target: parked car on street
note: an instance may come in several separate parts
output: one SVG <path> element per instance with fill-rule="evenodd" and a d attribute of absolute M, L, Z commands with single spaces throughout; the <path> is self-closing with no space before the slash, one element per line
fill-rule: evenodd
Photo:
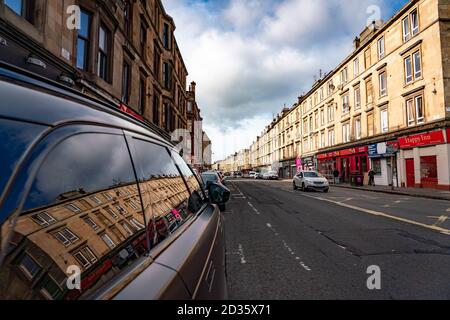
<path fill-rule="evenodd" d="M 256 174 L 258 173 L 254 171 L 250 171 L 249 174 L 249 178 L 254 179 Z"/>
<path fill-rule="evenodd" d="M 327 192 L 329 191 L 329 184 L 328 180 L 316 171 L 299 171 L 293 180 L 293 187 L 296 191 L 299 187 L 303 191 L 313 190 Z"/>
<path fill-rule="evenodd" d="M 278 180 L 279 178 L 278 173 L 275 171 L 268 171 L 264 173 L 263 172 L 262 178 L 265 180 Z"/>
<path fill-rule="evenodd" d="M 162 299 L 188 300 L 193 299 L 223 299 L 227 297 L 223 216 L 219 209 L 226 201 L 226 190 L 221 184 L 213 183 L 207 191 L 191 168 L 186 164 L 175 147 L 151 126 L 102 101 L 98 101 L 57 83 L 0 63 L 0 153 L 2 158 L 0 172 L 0 300 L 21 299 L 42 300 L 106 299 L 133 300 Z"/>

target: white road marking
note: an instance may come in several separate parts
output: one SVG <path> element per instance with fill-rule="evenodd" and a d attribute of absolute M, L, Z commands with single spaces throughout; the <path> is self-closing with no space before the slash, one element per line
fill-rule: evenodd
<path fill-rule="evenodd" d="M 373 210 L 363 208 L 348 204 L 335 201 L 321 197 L 317 197 L 305 194 L 301 194 L 302 196 L 322 201 L 333 203 L 340 206 L 352 209 L 358 211 L 370 214 L 375 216 L 379 216 L 406 223 L 422 227 L 443 233 L 450 233 L 450 230 L 446 229 L 433 225 L 429 225 L 412 220 L 391 215 L 381 212 Z"/>
<path fill-rule="evenodd" d="M 240 256 L 241 264 L 246 264 L 246 262 L 243 248 L 242 244 L 239 244 L 238 247 L 238 253 Z"/>
<path fill-rule="evenodd" d="M 248 204 L 253 210 L 257 215 L 260 215 L 260 212 L 255 208 L 251 202 L 248 202 Z"/>

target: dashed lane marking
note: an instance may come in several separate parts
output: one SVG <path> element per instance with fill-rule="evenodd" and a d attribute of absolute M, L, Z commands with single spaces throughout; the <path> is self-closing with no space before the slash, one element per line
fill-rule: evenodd
<path fill-rule="evenodd" d="M 255 208 L 251 202 L 248 202 L 248 204 L 253 210 L 257 215 L 260 215 L 260 212 Z"/>

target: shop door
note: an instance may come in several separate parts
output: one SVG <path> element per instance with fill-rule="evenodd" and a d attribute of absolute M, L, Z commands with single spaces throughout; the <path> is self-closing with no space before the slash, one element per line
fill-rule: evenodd
<path fill-rule="evenodd" d="M 346 183 L 349 182 L 349 178 L 350 162 L 348 158 L 342 158 L 341 161 L 341 169 L 342 171 L 341 176 L 342 182 Z"/>
<path fill-rule="evenodd" d="M 405 160 L 406 168 L 406 179 L 407 187 L 410 188 L 415 187 L 415 180 L 414 163 L 414 159 L 407 159 Z"/>

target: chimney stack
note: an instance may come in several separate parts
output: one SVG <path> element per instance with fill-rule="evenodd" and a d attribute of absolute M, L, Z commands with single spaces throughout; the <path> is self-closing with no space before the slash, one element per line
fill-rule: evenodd
<path fill-rule="evenodd" d="M 189 91 L 194 93 L 195 95 L 196 88 L 196 84 L 193 80 L 190 85 Z"/>
<path fill-rule="evenodd" d="M 359 37 L 355 37 L 353 44 L 354 42 L 354 49 L 357 50 L 360 46 L 360 39 Z"/>

